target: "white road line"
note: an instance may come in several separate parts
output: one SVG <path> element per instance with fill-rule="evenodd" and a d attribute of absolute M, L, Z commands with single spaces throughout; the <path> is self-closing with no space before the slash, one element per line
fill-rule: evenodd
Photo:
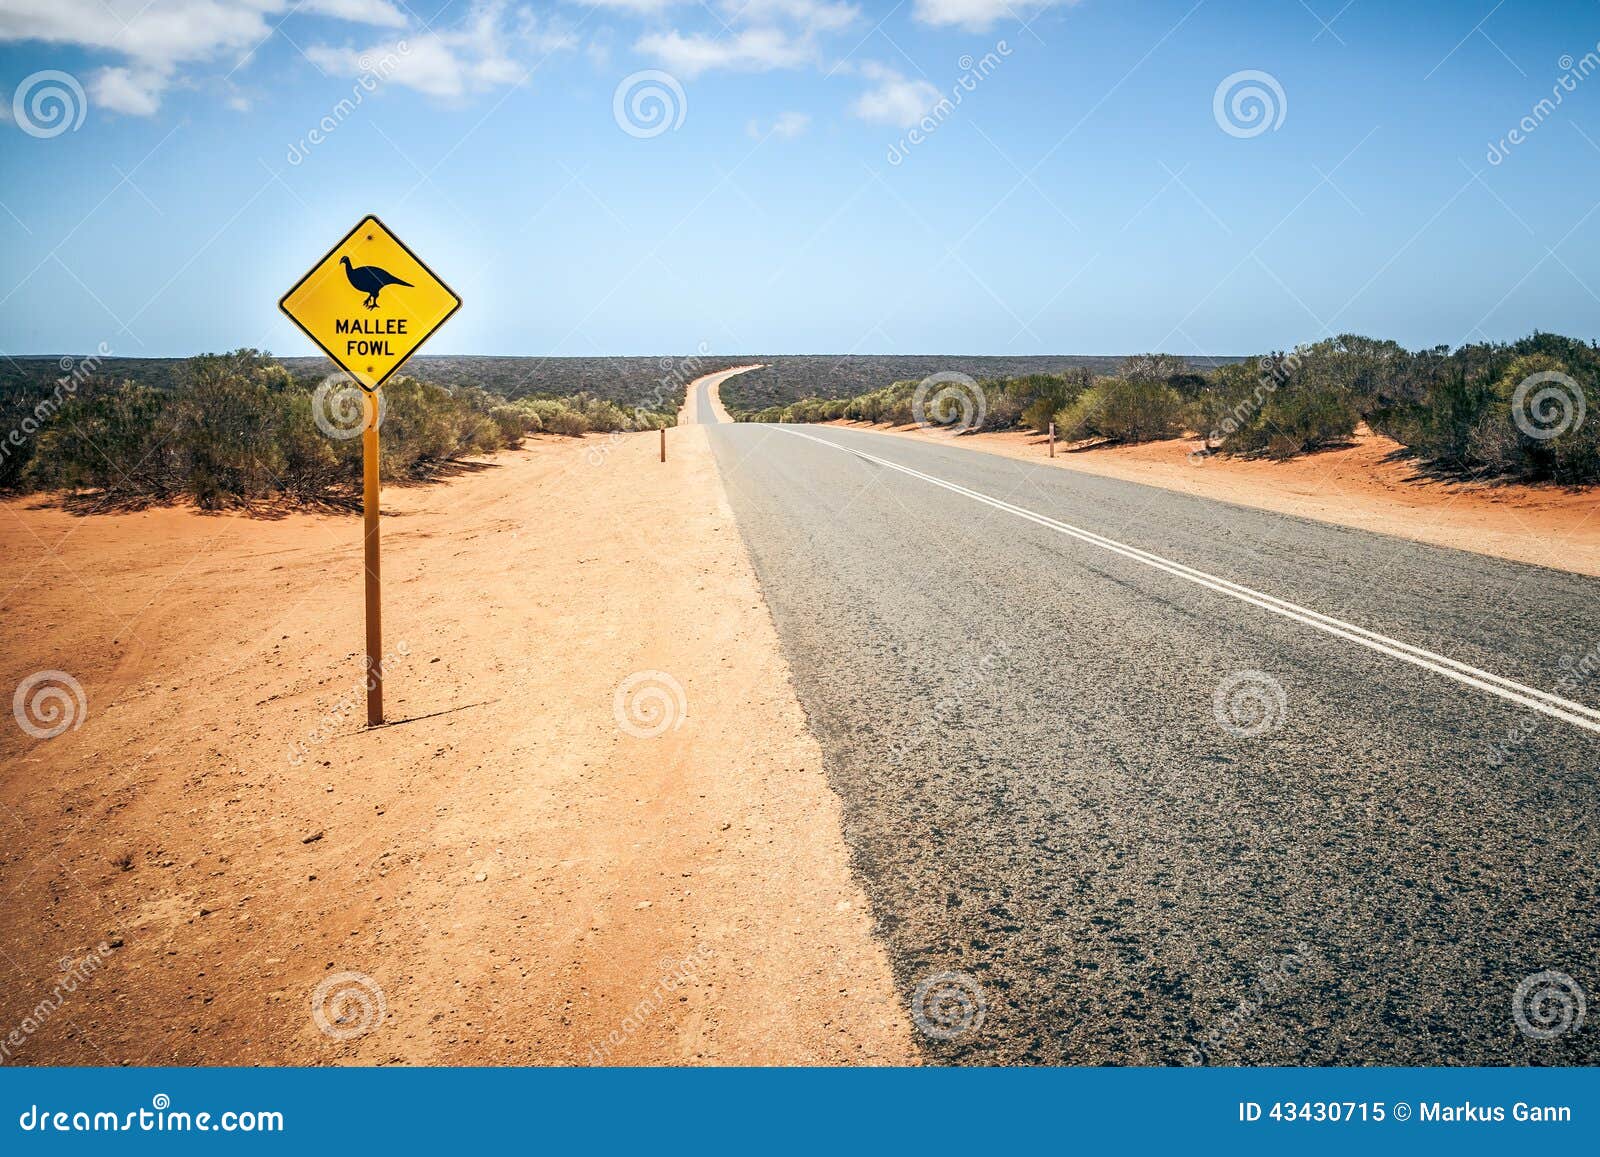
<path fill-rule="evenodd" d="M 1600 735 L 1600 710 L 1561 697 L 1321 613 L 1049 517 L 869 453 L 779 425 L 778 430 L 884 466 L 1141 563 L 1174 576 L 1422 668 Z"/>

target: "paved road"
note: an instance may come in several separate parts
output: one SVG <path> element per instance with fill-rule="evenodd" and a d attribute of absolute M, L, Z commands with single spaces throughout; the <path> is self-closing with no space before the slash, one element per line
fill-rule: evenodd
<path fill-rule="evenodd" d="M 758 367 L 753 365 L 734 368 L 705 375 L 691 382 L 688 388 L 690 397 L 680 416 L 680 422 L 684 424 L 701 424 L 714 425 L 722 421 L 712 403 L 713 391 L 719 391 L 722 384 L 730 378 Z"/>
<path fill-rule="evenodd" d="M 1600 1021 L 1545 1041 L 1518 1030 L 1512 1000 L 1524 978 L 1558 969 L 1600 1001 L 1600 694 L 1574 667 L 1600 640 L 1600 581 L 967 451 L 841 428 L 720 425 L 708 432 L 846 818 L 846 833 L 909 1008 L 920 985 L 930 1059 L 976 1063 L 1300 1064 L 1600 1063 Z M 1530 981 L 1522 1006 L 1532 1029 L 1559 1026 L 1561 980 Z"/>

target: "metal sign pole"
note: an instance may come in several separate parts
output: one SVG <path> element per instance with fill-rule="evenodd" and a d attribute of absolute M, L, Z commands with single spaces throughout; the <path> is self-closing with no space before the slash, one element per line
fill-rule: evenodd
<path fill-rule="evenodd" d="M 363 516 L 364 530 L 367 719 L 369 728 L 383 723 L 382 682 L 383 676 L 382 657 L 381 587 L 379 517 L 380 486 L 379 473 L 379 399 L 377 391 L 366 391 L 367 417 L 363 435 Z"/>

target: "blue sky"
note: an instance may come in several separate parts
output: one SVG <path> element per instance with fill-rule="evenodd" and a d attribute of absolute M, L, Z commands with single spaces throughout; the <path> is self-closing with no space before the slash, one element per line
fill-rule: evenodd
<path fill-rule="evenodd" d="M 277 297 L 365 212 L 376 212 L 459 292 L 466 304 L 427 352 L 569 355 L 735 352 L 1250 353 L 1353 330 L 1417 345 L 1513 338 L 1537 329 L 1600 336 L 1600 74 L 1600 4 L 1463 3 L 954 0 L 608 0 L 604 3 L 418 0 L 0 0 L 0 352 L 169 356 L 254 344 L 287 355 L 313 352 L 276 309 Z M 67 97 L 62 106 L 34 102 L 53 85 Z"/>

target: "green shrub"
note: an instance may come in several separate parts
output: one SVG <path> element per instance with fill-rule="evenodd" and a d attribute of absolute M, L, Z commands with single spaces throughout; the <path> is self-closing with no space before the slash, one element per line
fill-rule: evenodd
<path fill-rule="evenodd" d="M 167 466 L 173 454 L 167 440 L 171 428 L 170 395 L 150 387 L 105 381 L 86 382 L 37 435 L 19 480 L 29 488 L 114 490 L 131 495 L 160 497 L 175 480 Z"/>
<path fill-rule="evenodd" d="M 1476 475 L 1507 476 L 1577 485 L 1600 482 L 1600 423 L 1596 423 L 1596 408 L 1600 403 L 1600 353 L 1592 346 L 1556 335 L 1536 334 L 1510 345 L 1477 344 L 1448 354 L 1437 350 L 1414 356 L 1413 372 L 1396 398 L 1368 418 L 1373 428 L 1394 438 L 1418 456 L 1443 469 Z"/>
<path fill-rule="evenodd" d="M 669 413 L 640 408 L 635 410 L 631 416 L 631 429 L 638 430 L 653 430 L 676 427 L 677 417 L 675 412 Z"/>
<path fill-rule="evenodd" d="M 1220 367 L 1209 376 L 1205 387 L 1189 402 L 1186 413 L 1188 426 L 1200 432 L 1207 447 L 1221 442 L 1251 420 L 1270 393 L 1276 390 L 1279 383 L 1266 359 L 1253 358 L 1243 362 Z"/>
<path fill-rule="evenodd" d="M 386 405 L 386 415 L 381 433 L 382 474 L 385 479 L 400 479 L 424 473 L 435 465 L 460 455 L 469 441 L 464 432 L 464 413 L 460 404 L 446 388 L 401 375 L 390 379 L 383 388 Z"/>
<path fill-rule="evenodd" d="M 589 432 L 590 427 L 587 419 L 582 413 L 562 407 L 558 407 L 548 413 L 544 420 L 544 428 L 548 432 L 560 435 L 577 437 Z"/>
<path fill-rule="evenodd" d="M 1068 442 L 1096 438 L 1117 442 L 1138 442 L 1176 436 L 1182 432 L 1183 401 L 1176 391 L 1163 383 L 1112 378 L 1102 378 L 1055 415 L 1058 437 Z"/>
<path fill-rule="evenodd" d="M 1056 375 L 1032 375 L 1007 383 L 1007 393 L 1022 403 L 1019 413 L 1020 424 L 1029 429 L 1044 431 L 1056 414 L 1076 400 L 1092 383 L 1092 375 L 1085 371 Z M 992 412 L 989 421 L 985 422 L 986 427 L 999 428 Z"/>
<path fill-rule="evenodd" d="M 514 404 L 519 408 L 532 415 L 540 424 L 540 429 L 548 429 L 549 422 L 556 415 L 568 409 L 560 401 L 549 399 L 524 398 L 519 400 Z"/>
<path fill-rule="evenodd" d="M 542 429 L 542 423 L 537 414 L 514 404 L 495 407 L 489 412 L 499 431 L 502 444 L 509 446 L 518 445 L 527 433 L 536 432 Z"/>
<path fill-rule="evenodd" d="M 359 487 L 361 476 L 360 439 L 336 440 L 328 438 L 317 426 L 313 417 L 311 392 L 302 387 L 284 392 L 282 399 L 284 420 L 278 435 L 284 461 L 284 469 L 279 481 L 286 493 L 303 501 L 320 499 L 341 490 L 353 491 Z"/>
<path fill-rule="evenodd" d="M 1260 454 L 1281 459 L 1350 441 L 1365 412 L 1376 408 L 1405 356 L 1397 345 L 1348 335 L 1258 360 L 1256 389 L 1241 404 L 1235 405 L 1220 430 L 1220 448 L 1227 453 Z"/>
<path fill-rule="evenodd" d="M 294 381 L 287 371 L 252 350 L 232 354 L 203 356 L 191 360 L 168 413 L 173 417 L 169 442 L 179 459 L 178 471 L 187 477 L 190 495 L 201 508 L 213 509 L 264 498 L 277 490 L 286 465 L 278 434 L 290 415 L 280 396 Z"/>
<path fill-rule="evenodd" d="M 1281 388 L 1269 397 L 1251 421 L 1222 440 L 1220 448 L 1228 453 L 1255 454 L 1281 459 L 1349 442 L 1353 437 L 1361 416 L 1352 399 L 1342 393 L 1320 389 L 1315 384 L 1296 382 Z"/>
<path fill-rule="evenodd" d="M 1515 357 L 1494 382 L 1468 441 L 1469 464 L 1493 474 L 1516 474 L 1534 479 L 1573 484 L 1600 481 L 1600 394 L 1592 367 L 1572 363 L 1540 351 Z"/>
<path fill-rule="evenodd" d="M 916 423 L 916 416 L 912 396 L 892 397 L 883 402 L 879 420 L 892 426 L 904 426 Z"/>
<path fill-rule="evenodd" d="M 633 428 L 627 414 L 611 402 L 596 398 L 586 393 L 581 393 L 565 400 L 568 409 L 582 416 L 588 430 L 600 432 L 626 431 Z"/>

